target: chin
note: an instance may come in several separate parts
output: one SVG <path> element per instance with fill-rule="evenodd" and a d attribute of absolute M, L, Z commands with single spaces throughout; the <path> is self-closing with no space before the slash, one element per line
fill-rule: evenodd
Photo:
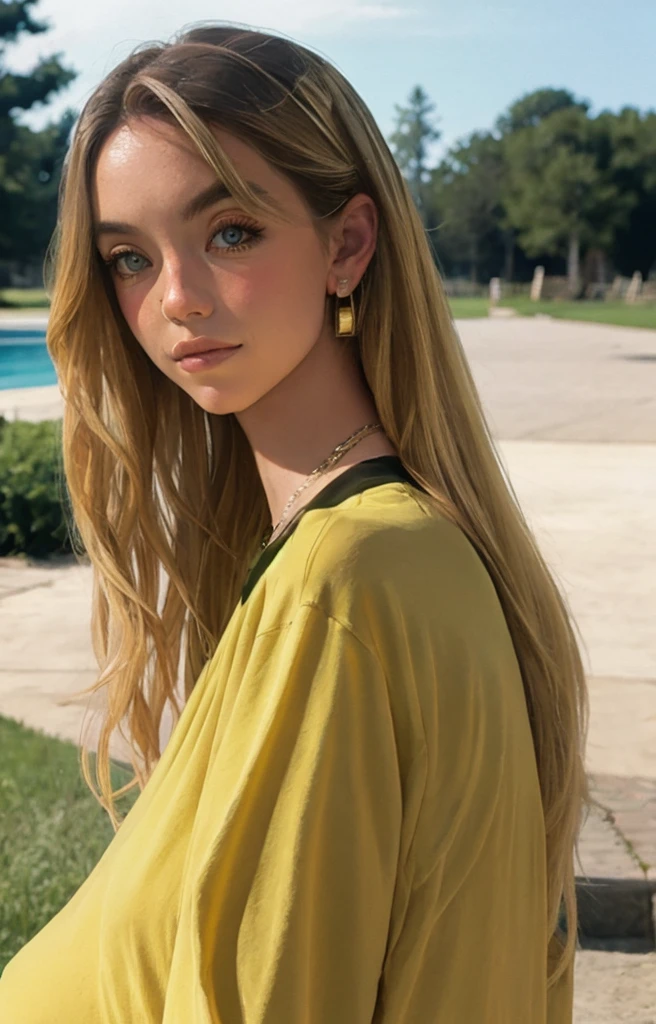
<path fill-rule="evenodd" d="M 184 389 L 198 406 L 210 415 L 227 415 L 233 413 L 238 413 L 249 407 L 253 402 L 237 394 L 230 394 L 228 389 L 219 390 L 208 384 L 200 387 Z"/>
<path fill-rule="evenodd" d="M 209 388 L 204 388 L 197 391 L 189 391 L 188 393 L 195 403 L 206 412 L 213 415 L 225 415 L 235 411 L 234 403 L 229 396 L 222 395 Z"/>

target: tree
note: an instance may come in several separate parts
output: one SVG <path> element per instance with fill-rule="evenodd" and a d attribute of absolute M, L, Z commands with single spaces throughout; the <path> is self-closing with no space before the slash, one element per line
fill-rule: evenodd
<path fill-rule="evenodd" d="M 426 226 L 429 214 L 426 190 L 429 174 L 426 164 L 428 143 L 440 139 L 441 133 L 432 122 L 432 116 L 435 106 L 421 86 L 416 85 L 410 94 L 407 107 L 395 105 L 397 117 L 397 127 L 390 137 L 389 141 L 397 163 L 407 180 L 416 205 Z"/>
<path fill-rule="evenodd" d="M 17 121 L 19 112 L 28 110 L 38 103 L 44 103 L 78 76 L 76 72 L 63 66 L 60 61 L 61 53 L 42 58 L 28 74 L 13 73 L 6 69 L 4 62 L 6 44 L 14 42 L 23 33 L 36 34 L 48 31 L 50 25 L 34 20 L 30 11 L 39 0 L 0 0 L 0 260 L 33 263 L 42 258 L 56 219 L 56 192 L 68 136 L 77 114 L 68 109 L 59 121 L 49 124 L 43 131 L 35 132 Z"/>
<path fill-rule="evenodd" d="M 524 95 L 517 100 L 501 115 L 497 118 L 495 129 L 501 137 L 509 136 L 525 128 L 536 127 L 553 114 L 561 111 L 575 108 L 587 113 L 590 105 L 584 101 L 577 101 L 569 90 L 548 88 L 543 88 Z"/>
<path fill-rule="evenodd" d="M 536 127 L 553 114 L 559 111 L 578 107 L 587 113 L 589 106 L 586 102 L 578 102 L 569 90 L 546 87 L 525 94 L 511 104 L 506 111 L 497 118 L 494 129 L 499 137 L 503 141 L 525 128 Z M 517 234 L 515 227 L 505 212 L 505 208 L 501 220 L 505 248 L 504 275 L 506 280 L 511 281 L 514 275 L 514 257 Z"/>
<path fill-rule="evenodd" d="M 566 253 L 570 294 L 578 295 L 580 278 L 579 267 L 581 246 L 585 244 L 607 250 L 612 244 L 615 232 L 626 221 L 633 199 L 622 192 L 598 164 L 592 119 L 588 118 L 586 104 L 573 104 L 555 111 L 534 125 L 521 128 L 504 137 L 508 174 L 503 200 L 509 221 L 518 232 L 518 241 L 529 256 Z"/>
<path fill-rule="evenodd" d="M 37 133 L 22 125 L 18 126 L 16 136 L 6 157 L 4 187 L 5 198 L 14 200 L 0 221 L 0 259 L 7 258 L 20 265 L 32 265 L 42 261 L 56 222 L 58 191 L 62 168 L 71 132 L 77 117 L 73 110 L 67 110 L 57 122 L 52 122 Z"/>
<path fill-rule="evenodd" d="M 434 200 L 440 214 L 438 245 L 446 250 L 451 258 L 462 259 L 469 264 L 472 282 L 478 280 L 481 267 L 489 263 L 489 249 L 501 247 L 500 226 L 503 215 L 501 200 L 505 168 L 502 143 L 487 132 L 475 132 L 451 148 L 431 176 Z"/>
<path fill-rule="evenodd" d="M 638 269 L 646 279 L 656 263 L 656 112 L 651 111 L 643 115 L 634 107 L 625 107 L 617 114 L 607 111 L 600 112 L 594 123 L 594 137 L 599 164 L 621 194 L 628 214 L 625 220 L 616 229 L 610 251 L 612 262 L 620 273 L 629 276 Z"/>

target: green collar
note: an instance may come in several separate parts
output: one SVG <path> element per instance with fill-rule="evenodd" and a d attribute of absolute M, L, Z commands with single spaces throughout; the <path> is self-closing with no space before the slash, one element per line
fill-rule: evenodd
<path fill-rule="evenodd" d="M 410 474 L 399 457 L 395 455 L 383 455 L 362 461 L 350 467 L 331 481 L 309 502 L 295 513 L 282 534 L 267 547 L 257 553 L 251 564 L 242 592 L 241 599 L 243 605 L 259 579 L 285 542 L 290 537 L 304 513 L 313 509 L 334 507 L 353 495 L 363 492 L 369 488 L 390 482 L 407 482 L 423 491 L 424 489 Z"/>

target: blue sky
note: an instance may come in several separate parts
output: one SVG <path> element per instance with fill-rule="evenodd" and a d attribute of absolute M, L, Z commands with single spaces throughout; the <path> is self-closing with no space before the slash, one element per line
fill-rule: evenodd
<path fill-rule="evenodd" d="M 337 65 L 365 99 L 386 136 L 392 131 L 395 103 L 404 103 L 413 85 L 421 83 L 435 103 L 442 137 L 432 151 L 434 158 L 475 129 L 490 129 L 498 115 L 519 96 L 540 87 L 563 87 L 591 103 L 591 113 L 633 105 L 643 111 L 656 109 L 656 0 L 511 0 L 298 0 L 176 0 L 43 0 L 33 8 L 33 17 L 51 23 L 51 32 L 24 39 L 7 49 L 5 61 L 13 71 L 29 69 L 38 56 L 62 51 L 65 62 L 80 72 L 77 80 L 52 103 L 22 116 L 23 122 L 38 129 L 68 106 L 78 109 L 102 77 L 142 41 L 168 38 L 184 26 L 208 20 L 231 20 L 283 32 L 322 52 Z"/>

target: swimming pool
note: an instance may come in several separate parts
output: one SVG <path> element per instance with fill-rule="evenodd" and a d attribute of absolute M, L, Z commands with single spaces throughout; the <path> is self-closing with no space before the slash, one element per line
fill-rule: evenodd
<path fill-rule="evenodd" d="M 57 384 L 56 371 L 48 353 L 45 341 L 45 328 L 22 328 L 21 327 L 0 327 L 0 390 L 15 388 L 23 388 Z"/>

